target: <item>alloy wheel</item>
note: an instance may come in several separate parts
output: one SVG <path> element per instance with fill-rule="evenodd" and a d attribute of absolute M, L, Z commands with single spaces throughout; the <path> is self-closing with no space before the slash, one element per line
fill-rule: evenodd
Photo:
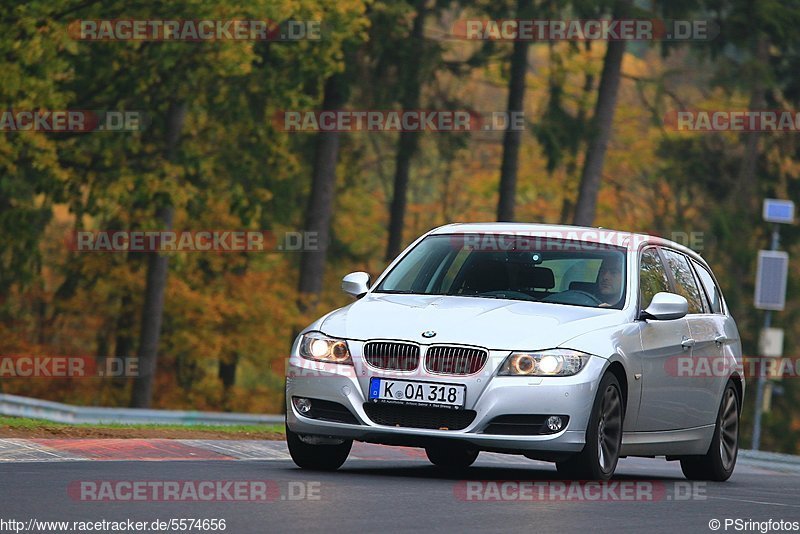
<path fill-rule="evenodd" d="M 735 393 L 732 388 L 727 388 L 725 398 L 723 404 L 723 408 L 720 414 L 720 438 L 719 442 L 720 450 L 720 456 L 724 469 L 729 470 L 735 460 L 738 446 L 738 413 Z"/>
<path fill-rule="evenodd" d="M 618 389 L 612 385 L 609 385 L 603 395 L 598 426 L 598 459 L 602 471 L 608 473 L 614 468 L 619 451 L 620 437 L 622 429 L 622 404 Z"/>

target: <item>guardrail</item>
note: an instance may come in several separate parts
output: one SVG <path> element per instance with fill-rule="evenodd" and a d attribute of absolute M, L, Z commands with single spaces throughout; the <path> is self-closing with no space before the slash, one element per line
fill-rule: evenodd
<path fill-rule="evenodd" d="M 740 450 L 738 458 L 742 462 L 754 467 L 763 467 L 773 469 L 795 472 L 800 472 L 800 456 L 759 450 Z"/>
<path fill-rule="evenodd" d="M 278 424 L 284 421 L 284 415 L 266 415 L 239 413 L 213 412 L 99 407 L 84 407 L 8 394 L 0 394 L 0 415 L 25 417 L 61 423 L 80 424 L 168 424 L 191 425 L 195 424 L 214 425 L 243 425 Z"/>
<path fill-rule="evenodd" d="M 240 425 L 279 424 L 284 421 L 284 415 L 265 415 L 238 413 L 186 411 L 124 408 L 84 407 L 8 394 L 0 394 L 0 415 L 25 417 L 61 423 L 77 424 L 171 424 L 190 425 L 194 424 L 217 425 Z M 738 457 L 744 463 L 756 467 L 774 468 L 778 466 L 790 471 L 800 471 L 800 456 L 763 451 L 757 451 L 741 449 Z"/>

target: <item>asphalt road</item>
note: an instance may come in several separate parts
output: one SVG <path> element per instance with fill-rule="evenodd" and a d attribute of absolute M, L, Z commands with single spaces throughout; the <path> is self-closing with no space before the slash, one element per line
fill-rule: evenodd
<path fill-rule="evenodd" d="M 173 518 L 226 519 L 226 533 L 300 532 L 454 532 L 671 532 L 712 532 L 708 522 L 714 518 L 723 522 L 719 532 L 766 532 L 757 525 L 737 530 L 734 523 L 725 529 L 724 520 L 800 521 L 800 467 L 775 470 L 741 464 L 729 482 L 688 485 L 676 464 L 657 459 L 622 459 L 614 481 L 622 486 L 655 487 L 655 492 L 636 493 L 645 500 L 594 500 L 587 490 L 561 493 L 552 488 L 564 488 L 552 466 L 518 457 L 498 461 L 496 455 L 478 461 L 473 467 L 457 476 L 444 475 L 422 458 L 370 460 L 351 459 L 336 473 L 300 471 L 289 460 L 128 462 L 124 461 L 0 463 L 0 520 L 107 521 L 166 521 Z M 269 501 L 245 502 L 215 502 L 91 501 L 102 493 L 83 496 L 74 489 L 82 481 L 134 481 L 243 481 L 266 480 L 281 493 L 272 492 Z M 530 498 L 543 494 L 529 491 L 520 499 L 515 489 L 530 488 L 533 480 L 546 489 L 544 498 Z M 621 490 L 606 497 L 625 496 Z M 502 497 L 510 500 L 477 500 Z"/>

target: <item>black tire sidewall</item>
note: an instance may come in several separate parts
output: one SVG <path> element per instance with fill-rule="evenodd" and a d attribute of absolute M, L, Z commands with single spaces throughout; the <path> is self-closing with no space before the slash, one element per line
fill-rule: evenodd
<path fill-rule="evenodd" d="M 739 448 L 739 440 L 741 409 L 741 401 L 735 386 L 730 379 L 724 389 L 719 405 L 713 436 L 708 450 L 705 455 L 688 456 L 681 459 L 681 469 L 688 480 L 703 480 L 721 482 L 729 479 L 735 469 Z M 729 390 L 733 391 L 736 404 L 738 422 L 737 427 L 737 439 L 736 454 L 729 470 L 725 469 L 722 464 L 722 458 L 720 450 L 722 415 L 726 396 Z"/>
<path fill-rule="evenodd" d="M 725 388 L 720 402 L 714 434 L 708 455 L 710 458 L 715 474 L 724 480 L 730 477 L 735 468 L 739 449 L 739 421 L 737 421 L 737 438 L 735 454 L 730 469 L 725 469 L 723 465 L 722 455 L 720 449 L 720 445 L 722 438 L 722 419 L 725 401 L 729 390 L 733 392 L 734 399 L 736 404 L 737 420 L 740 416 L 740 404 L 736 390 L 732 382 L 728 381 Z"/>
<path fill-rule="evenodd" d="M 470 466 L 478 458 L 479 450 L 468 446 L 454 445 L 449 447 L 441 446 L 430 446 L 425 448 L 426 454 L 431 463 L 437 466 L 447 468 L 465 468 Z"/>
<path fill-rule="evenodd" d="M 314 445 L 303 442 L 298 435 L 290 430 L 287 425 L 285 430 L 287 445 L 290 455 L 295 464 L 299 467 L 307 469 L 326 470 L 333 470 L 337 469 L 346 461 L 352 446 L 352 440 L 346 440 L 342 443 L 337 445 Z"/>
<path fill-rule="evenodd" d="M 625 407 L 619 382 L 612 373 L 606 373 L 600 382 L 586 432 L 586 444 L 581 454 L 583 463 L 588 474 L 594 479 L 608 479 L 613 475 L 618 462 L 622 436 L 622 426 L 620 430 L 620 436 L 617 445 L 617 456 L 614 460 L 612 468 L 608 473 L 603 470 L 599 463 L 598 438 L 599 426 L 603 397 L 608 388 L 612 386 L 616 388 L 620 401 L 622 414 L 620 424 L 624 424 L 624 417 Z"/>

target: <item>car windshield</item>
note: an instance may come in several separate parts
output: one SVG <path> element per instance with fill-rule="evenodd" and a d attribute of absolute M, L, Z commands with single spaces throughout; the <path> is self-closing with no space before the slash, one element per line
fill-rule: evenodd
<path fill-rule="evenodd" d="M 400 260 L 374 291 L 378 293 L 391 293 L 493 298 L 542 302 L 593 307 L 621 308 L 624 304 L 626 280 L 625 265 L 626 253 L 624 248 L 597 243 L 540 237 L 478 234 L 429 235 Z"/>

